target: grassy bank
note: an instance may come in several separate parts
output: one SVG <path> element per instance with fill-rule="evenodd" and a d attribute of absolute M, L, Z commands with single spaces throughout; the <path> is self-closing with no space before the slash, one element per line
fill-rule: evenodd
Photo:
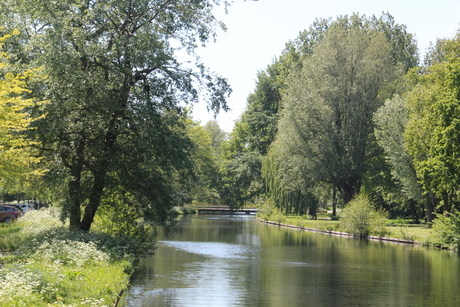
<path fill-rule="evenodd" d="M 103 233 L 71 231 L 59 220 L 59 212 L 52 209 L 44 209 L 29 212 L 16 223 L 8 224 L 0 224 L 0 248 L 1 252 L 0 263 L 0 306 L 99 306 L 113 306 L 116 301 L 121 290 L 126 289 L 135 263 L 135 251 L 128 238 L 113 237 Z"/>
<path fill-rule="evenodd" d="M 305 216 L 287 216 L 277 212 L 271 212 L 267 214 L 263 212 L 257 216 L 263 220 L 288 225 L 292 225 L 301 228 L 309 228 L 324 231 L 328 231 L 345 232 L 339 220 L 332 220 L 328 214 L 319 214 L 317 219 L 313 220 Z M 387 221 L 385 237 L 388 237 L 398 239 L 402 241 L 413 241 L 414 243 L 430 245 L 429 241 L 432 234 L 432 228 L 425 224 L 408 224 L 406 220 L 392 220 L 388 219 Z"/>

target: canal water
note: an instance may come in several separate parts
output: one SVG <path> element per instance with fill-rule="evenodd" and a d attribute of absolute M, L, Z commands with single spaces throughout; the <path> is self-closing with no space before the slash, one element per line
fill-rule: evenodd
<path fill-rule="evenodd" d="M 414 246 L 331 236 L 268 225 L 257 222 L 254 216 L 240 215 L 227 216 L 215 215 L 184 216 L 181 220 L 181 230 L 171 238 L 158 237 L 158 247 L 154 256 L 143 259 L 125 299 L 125 306 L 136 307 L 167 306 L 271 306 L 275 307 L 308 306 L 460 306 L 460 259 L 457 253 Z"/>

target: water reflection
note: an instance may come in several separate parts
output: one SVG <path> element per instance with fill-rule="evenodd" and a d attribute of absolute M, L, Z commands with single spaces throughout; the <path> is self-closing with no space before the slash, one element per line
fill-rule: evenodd
<path fill-rule="evenodd" d="M 238 259 L 247 259 L 248 257 L 252 257 L 256 250 L 247 245 L 237 244 L 231 244 L 219 242 L 201 242 L 179 241 L 160 241 L 159 244 L 160 244 L 187 252 L 201 255 L 209 257 L 219 258 Z"/>
<path fill-rule="evenodd" d="M 460 262 L 457 254 L 418 247 L 335 237 L 266 225 L 257 222 L 253 217 L 217 216 L 193 216 L 181 220 L 182 230 L 171 239 L 160 238 L 156 255 L 142 260 L 140 268 L 127 297 L 127 306 L 137 307 L 152 306 L 460 306 Z"/>

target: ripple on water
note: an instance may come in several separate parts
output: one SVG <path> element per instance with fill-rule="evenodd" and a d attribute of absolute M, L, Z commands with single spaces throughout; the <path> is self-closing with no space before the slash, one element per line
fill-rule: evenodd
<path fill-rule="evenodd" d="M 217 258 L 234 259 L 246 259 L 252 257 L 256 252 L 254 248 L 246 245 L 238 244 L 233 244 L 218 242 L 202 242 L 180 241 L 158 241 L 163 245 L 185 251 L 185 252 L 192 253 L 209 257 Z"/>
<path fill-rule="evenodd" d="M 320 265 L 310 263 L 302 262 L 282 262 L 279 264 L 283 266 L 298 267 L 309 267 L 318 268 L 322 266 Z"/>

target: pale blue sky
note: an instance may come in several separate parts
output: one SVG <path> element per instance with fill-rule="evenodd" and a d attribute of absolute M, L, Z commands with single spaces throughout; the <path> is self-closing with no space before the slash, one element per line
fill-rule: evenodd
<path fill-rule="evenodd" d="M 340 15 L 350 15 L 355 12 L 369 16 L 373 15 L 380 16 L 382 12 L 389 12 L 395 19 L 397 23 L 406 25 L 409 32 L 415 35 L 421 55 L 425 52 L 430 42 L 435 42 L 437 38 L 452 38 L 460 27 L 460 0 L 344 0 L 262 0 L 254 1 L 234 0 L 226 16 L 223 12 L 223 8 L 218 8 L 216 13 L 226 24 L 228 28 L 227 32 L 219 32 L 216 43 L 210 43 L 207 48 L 201 50 L 200 54 L 205 65 L 227 79 L 232 87 L 233 92 L 228 101 L 232 112 L 221 112 L 216 118 L 223 129 L 228 132 L 232 130 L 234 122 L 245 109 L 248 95 L 254 91 L 257 72 L 264 69 L 273 62 L 274 58 L 279 56 L 284 47 L 285 43 L 296 38 L 300 31 L 308 28 L 316 18 L 334 18 Z M 204 103 L 195 105 L 193 115 L 196 120 L 200 120 L 203 125 L 214 116 L 207 113 Z"/>

